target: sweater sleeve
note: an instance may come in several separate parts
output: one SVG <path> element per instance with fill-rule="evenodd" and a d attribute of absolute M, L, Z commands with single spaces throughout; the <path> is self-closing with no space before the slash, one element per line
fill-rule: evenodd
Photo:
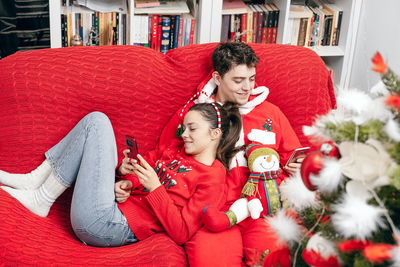
<path fill-rule="evenodd" d="M 224 203 L 223 195 L 226 173 L 224 167 L 211 171 L 203 175 L 199 175 L 198 180 L 205 182 L 198 184 L 194 193 L 184 207 L 177 206 L 168 194 L 165 188 L 161 186 L 156 189 L 146 196 L 148 202 L 169 236 L 178 244 L 182 244 L 189 240 L 196 231 L 200 228 L 202 224 L 200 216 L 203 208 L 211 204 L 217 204 L 220 208 Z"/>
<path fill-rule="evenodd" d="M 286 163 L 290 156 L 293 151 L 297 148 L 301 147 L 300 141 L 299 140 L 289 121 L 282 111 L 278 108 L 279 116 L 280 120 L 279 121 L 280 124 L 282 137 L 280 141 L 279 147 L 280 161 L 283 166 Z"/>
<path fill-rule="evenodd" d="M 117 180 L 130 180 L 133 184 L 133 189 L 141 185 L 137 176 L 133 174 L 119 175 L 119 174 L 118 170 L 121 164 L 123 159 L 120 159 L 120 160 L 115 170 L 115 176 Z M 142 155 L 146 161 L 151 165 L 149 166 L 154 166 L 156 161 L 155 159 L 157 158 L 157 150 L 153 150 L 144 155 Z"/>

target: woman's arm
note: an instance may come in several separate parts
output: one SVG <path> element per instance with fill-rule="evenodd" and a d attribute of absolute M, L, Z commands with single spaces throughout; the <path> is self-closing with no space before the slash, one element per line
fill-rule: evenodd
<path fill-rule="evenodd" d="M 193 235 L 202 225 L 201 218 L 201 213 L 204 208 L 211 204 L 221 207 L 224 201 L 223 196 L 225 185 L 225 179 L 226 173 L 224 167 L 216 169 L 211 172 L 197 178 L 204 183 L 199 183 L 190 199 L 183 207 L 178 205 L 172 200 L 165 187 L 160 186 L 153 190 L 150 194 L 146 196 L 146 199 L 169 236 L 178 244 L 182 244 L 189 240 Z"/>

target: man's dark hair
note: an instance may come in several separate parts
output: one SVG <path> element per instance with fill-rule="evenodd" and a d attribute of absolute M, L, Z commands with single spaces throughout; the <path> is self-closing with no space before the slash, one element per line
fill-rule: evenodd
<path fill-rule="evenodd" d="M 245 43 L 241 42 L 224 42 L 226 43 L 221 43 L 216 47 L 211 56 L 213 64 L 214 70 L 218 72 L 222 78 L 234 65 L 238 65 L 245 64 L 249 67 L 256 67 L 259 59 L 251 47 Z"/>

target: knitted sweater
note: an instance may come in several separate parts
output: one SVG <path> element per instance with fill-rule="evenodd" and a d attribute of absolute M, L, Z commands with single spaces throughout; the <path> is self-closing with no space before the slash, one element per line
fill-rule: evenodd
<path fill-rule="evenodd" d="M 201 226 L 201 221 L 200 216 L 204 207 L 211 204 L 217 204 L 220 208 L 223 204 L 224 200 L 222 193 L 225 185 L 226 172 L 223 164 L 216 159 L 210 167 L 195 160 L 190 156 L 185 154 L 181 143 L 172 142 L 176 145 L 170 146 L 160 154 L 155 151 L 151 152 L 144 157 L 149 164 L 154 167 L 162 184 L 163 185 L 150 192 L 139 183 L 137 176 L 133 175 L 128 175 L 123 178 L 133 181 L 134 187 L 128 200 L 118 205 L 125 216 L 132 231 L 139 240 L 142 240 L 157 232 L 166 232 L 177 244 L 182 244 L 188 240 Z"/>
<path fill-rule="evenodd" d="M 281 167 L 286 163 L 294 149 L 301 147 L 298 138 L 286 117 L 278 107 L 266 100 L 269 93 L 268 87 L 261 86 L 253 89 L 248 103 L 240 107 L 239 110 L 242 116 L 243 130 L 239 140 L 236 146 L 247 145 L 254 142 L 266 145 L 279 152 Z M 172 140 L 177 139 L 175 133 L 178 126 L 182 121 L 184 116 L 190 107 L 196 103 L 210 102 L 214 102 L 213 94 L 215 93 L 216 86 L 212 79 L 207 78 L 203 83 L 199 85 L 197 95 L 182 108 L 178 110 L 164 128 L 159 140 L 158 148 L 162 149 Z M 246 182 L 250 173 L 244 151 L 241 151 L 233 157 L 230 167 L 230 172 L 227 173 L 226 183 L 227 185 L 225 210 L 227 210 L 232 203 L 239 198 L 242 188 Z M 288 177 L 283 174 L 282 179 Z"/>

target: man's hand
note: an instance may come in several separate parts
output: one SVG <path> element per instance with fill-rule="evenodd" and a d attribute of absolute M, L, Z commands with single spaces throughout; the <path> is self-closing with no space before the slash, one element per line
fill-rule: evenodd
<path fill-rule="evenodd" d="M 297 158 L 295 162 L 289 163 L 288 166 L 284 167 L 284 169 L 287 173 L 292 174 L 294 174 L 296 171 L 300 170 L 301 165 L 305 157 L 301 157 Z"/>
<path fill-rule="evenodd" d="M 138 158 L 141 164 L 133 163 L 134 169 L 134 174 L 136 174 L 141 184 L 151 192 L 152 191 L 158 187 L 161 186 L 158 176 L 154 169 L 148 164 L 142 156 L 138 154 Z"/>
<path fill-rule="evenodd" d="M 126 201 L 129 197 L 131 193 L 133 185 L 131 181 L 127 180 L 123 180 L 116 182 L 114 187 L 115 195 L 115 199 L 116 199 L 118 203 L 122 203 Z"/>
<path fill-rule="evenodd" d="M 120 165 L 118 169 L 118 173 L 122 176 L 124 176 L 129 173 L 130 174 L 134 174 L 134 170 L 133 163 L 136 163 L 136 160 L 132 159 L 128 157 L 129 149 L 127 149 L 123 151 L 124 156 L 125 156 L 123 160 L 122 159 L 122 164 Z"/>

